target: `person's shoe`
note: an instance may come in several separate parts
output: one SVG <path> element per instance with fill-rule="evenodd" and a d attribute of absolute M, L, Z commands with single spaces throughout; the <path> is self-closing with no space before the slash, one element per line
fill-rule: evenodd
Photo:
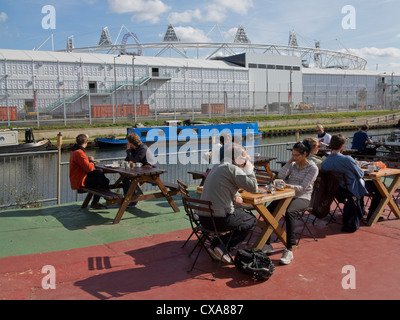
<path fill-rule="evenodd" d="M 280 263 L 286 265 L 290 264 L 290 262 L 294 259 L 293 254 L 293 252 L 291 250 L 285 249 L 282 256 L 280 260 Z"/>
<path fill-rule="evenodd" d="M 215 254 L 214 249 L 214 247 L 210 247 L 208 248 L 207 249 L 208 253 L 210 254 L 213 260 L 218 261 L 219 261 L 219 257 Z"/>
<path fill-rule="evenodd" d="M 264 253 L 268 255 L 269 254 L 273 254 L 274 252 L 274 250 L 271 244 L 265 244 L 262 250 Z"/>
<path fill-rule="evenodd" d="M 227 252 L 225 252 L 225 250 L 220 246 L 218 246 L 214 248 L 214 253 L 216 256 L 218 261 L 222 258 L 222 262 L 228 264 L 233 264 L 233 262 L 231 258 Z"/>
<path fill-rule="evenodd" d="M 94 203 L 94 204 L 92 203 L 90 207 L 92 209 L 100 210 L 103 209 L 107 209 L 107 206 L 104 205 L 100 203 Z"/>

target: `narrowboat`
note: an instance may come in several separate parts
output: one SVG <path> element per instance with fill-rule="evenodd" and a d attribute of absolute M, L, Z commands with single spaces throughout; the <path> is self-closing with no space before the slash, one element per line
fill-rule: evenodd
<path fill-rule="evenodd" d="M 26 131 L 26 139 L 25 143 L 18 143 L 18 131 L 12 131 L 8 130 L 0 131 L 0 154 L 15 153 L 30 152 L 45 151 L 51 144 L 50 139 L 43 139 L 39 141 L 34 141 L 32 131 L 31 129 Z"/>
<path fill-rule="evenodd" d="M 136 133 L 144 143 L 152 143 L 158 141 L 165 141 L 167 142 L 173 140 L 180 142 L 195 141 L 200 141 L 203 139 L 212 139 L 212 137 L 219 138 L 222 133 L 228 134 L 231 136 L 240 136 L 244 141 L 250 137 L 253 139 L 258 139 L 262 137 L 262 132 L 258 131 L 258 122 L 232 122 L 227 124 L 190 123 L 190 125 L 175 125 L 155 127 L 135 127 L 127 128 L 127 134 Z"/>
<path fill-rule="evenodd" d="M 96 147 L 103 148 L 111 148 L 126 147 L 127 143 L 127 140 L 125 139 L 118 139 L 115 137 L 106 137 L 102 138 L 95 138 L 94 140 Z"/>

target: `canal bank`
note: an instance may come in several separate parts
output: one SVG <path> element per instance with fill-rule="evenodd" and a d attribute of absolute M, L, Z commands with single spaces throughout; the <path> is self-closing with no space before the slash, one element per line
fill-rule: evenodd
<path fill-rule="evenodd" d="M 263 137 L 267 137 L 293 135 L 297 132 L 301 133 L 315 133 L 315 126 L 322 123 L 328 131 L 356 131 L 360 125 L 367 123 L 371 129 L 375 129 L 390 128 L 395 126 L 399 120 L 400 114 L 389 114 L 391 115 L 375 116 L 346 117 L 336 118 L 331 117 L 311 118 L 306 117 L 295 119 L 286 119 L 266 121 L 258 121 L 259 126 L 259 130 L 263 132 Z M 57 136 L 61 131 L 63 138 L 63 149 L 67 149 L 70 145 L 74 143 L 76 136 L 81 133 L 85 133 L 89 135 L 89 148 L 94 146 L 94 138 L 107 136 L 126 137 L 127 127 L 98 127 L 76 128 L 67 128 L 48 130 L 35 130 L 34 135 L 36 140 L 45 139 L 51 139 L 53 144 L 53 148 L 55 148 Z M 24 131 L 19 131 L 19 140 L 24 140 Z"/>

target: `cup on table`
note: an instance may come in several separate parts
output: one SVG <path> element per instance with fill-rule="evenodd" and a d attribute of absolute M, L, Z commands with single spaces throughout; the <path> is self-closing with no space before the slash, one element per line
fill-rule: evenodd
<path fill-rule="evenodd" d="M 275 189 L 279 190 L 283 190 L 285 185 L 283 180 L 281 179 L 277 179 L 275 180 L 274 181 L 274 185 Z"/>
<path fill-rule="evenodd" d="M 143 164 L 141 163 L 135 163 L 134 166 L 139 168 L 142 167 Z"/>
<path fill-rule="evenodd" d="M 130 169 L 131 168 L 135 167 L 134 166 L 134 162 L 130 161 L 132 162 L 129 162 Z"/>
<path fill-rule="evenodd" d="M 115 167 L 113 168 L 118 167 L 118 161 L 113 161 L 112 166 Z"/>
<path fill-rule="evenodd" d="M 260 157 L 260 153 L 255 153 L 254 156 L 256 157 Z"/>
<path fill-rule="evenodd" d="M 373 173 L 375 170 L 375 165 L 368 165 L 368 173 Z"/>

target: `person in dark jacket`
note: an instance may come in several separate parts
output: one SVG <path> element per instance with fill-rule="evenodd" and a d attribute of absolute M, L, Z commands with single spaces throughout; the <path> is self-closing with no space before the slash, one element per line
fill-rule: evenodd
<path fill-rule="evenodd" d="M 124 161 L 128 161 L 130 164 L 141 163 L 145 167 L 156 167 L 156 162 L 154 156 L 150 150 L 147 145 L 143 144 L 140 138 L 136 133 L 132 133 L 127 136 L 127 155 Z M 131 180 L 125 177 L 122 182 L 123 186 L 124 195 L 126 196 L 131 184 Z M 127 206 L 132 207 L 136 206 L 137 202 L 132 202 Z M 134 195 L 138 195 L 136 190 Z"/>

